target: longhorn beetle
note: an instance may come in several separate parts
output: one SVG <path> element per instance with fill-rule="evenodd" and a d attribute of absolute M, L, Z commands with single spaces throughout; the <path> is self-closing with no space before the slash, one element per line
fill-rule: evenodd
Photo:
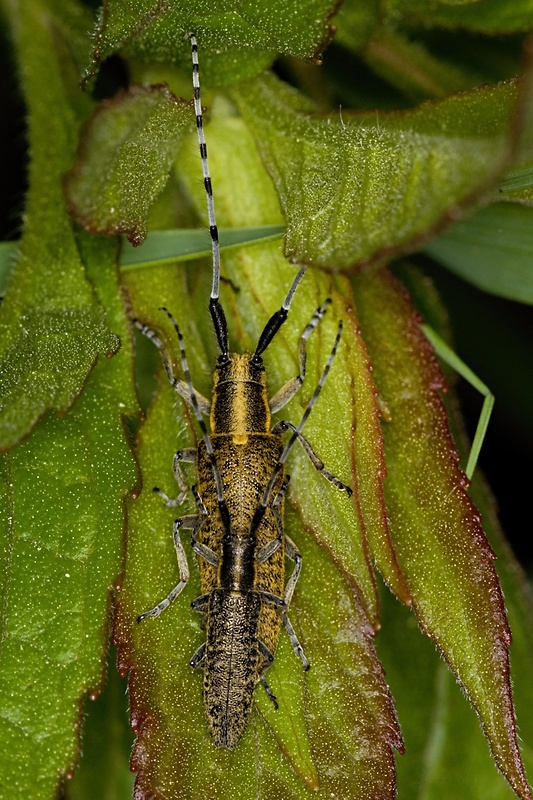
<path fill-rule="evenodd" d="M 194 389 L 189 371 L 182 333 L 169 310 L 162 308 L 173 324 L 179 343 L 184 381 L 176 378 L 160 337 L 136 319 L 133 323 L 160 349 L 168 377 L 176 392 L 192 407 L 203 436 L 196 450 L 187 447 L 174 455 L 174 473 L 181 493 L 174 500 L 155 487 L 169 508 L 181 505 L 189 489 L 181 466 L 182 462 L 196 463 L 197 485 L 191 488 L 198 511 L 175 520 L 173 534 L 181 580 L 160 604 L 138 616 L 138 622 L 157 616 L 181 593 L 189 578 L 187 558 L 180 536 L 182 529 L 191 530 L 191 548 L 199 557 L 202 593 L 191 606 L 205 615 L 206 640 L 192 657 L 191 666 L 204 668 L 204 704 L 210 733 L 215 746 L 234 748 L 244 733 L 252 706 L 255 686 L 260 680 L 277 709 L 277 702 L 263 675 L 273 661 L 282 623 L 305 670 L 310 666 L 287 615 L 287 611 L 301 570 L 301 554 L 283 529 L 283 499 L 290 477 L 284 473 L 287 455 L 298 440 L 314 466 L 335 486 L 351 495 L 353 490 L 324 468 L 323 464 L 301 432 L 318 397 L 337 351 L 342 329 L 342 321 L 320 379 L 298 426 L 282 420 L 271 426 L 271 415 L 284 407 L 300 388 L 306 373 L 306 342 L 326 312 L 329 298 L 317 309 L 299 339 L 299 373 L 269 399 L 262 355 L 285 320 L 305 268 L 299 270 L 280 309 L 273 314 L 264 327 L 254 353 L 229 353 L 226 317 L 219 300 L 220 265 L 218 236 L 202 118 L 196 37 L 190 33 L 193 68 L 194 106 L 207 201 L 213 260 L 212 288 L 209 307 L 220 350 L 214 373 L 211 403 Z M 294 569 L 285 583 L 285 556 L 294 562 Z M 210 433 L 202 418 L 209 413 Z M 285 446 L 282 435 L 292 432 Z"/>

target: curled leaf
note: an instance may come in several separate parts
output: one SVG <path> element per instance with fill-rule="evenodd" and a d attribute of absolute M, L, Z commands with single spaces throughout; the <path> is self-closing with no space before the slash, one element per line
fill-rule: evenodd
<path fill-rule="evenodd" d="M 234 96 L 254 136 L 277 190 L 287 223 L 286 254 L 291 260 L 344 270 L 413 248 L 486 193 L 506 165 L 514 135 L 513 123 L 517 93 L 513 82 L 484 88 L 420 106 L 416 110 L 388 113 L 353 112 L 324 116 L 311 114 L 309 106 L 297 94 L 275 78 L 268 75 L 240 87 Z"/>
<path fill-rule="evenodd" d="M 66 181 L 66 191 L 71 212 L 77 222 L 90 232 L 111 235 L 123 232 L 134 245 L 142 244 L 146 235 L 146 218 L 153 201 L 164 187 L 179 143 L 184 133 L 192 127 L 194 119 L 190 103 L 176 99 L 165 84 L 146 88 L 135 86 L 102 103 L 87 124 L 81 143 L 77 160 Z"/>
<path fill-rule="evenodd" d="M 192 6 L 182 0 L 142 0 L 133 5 L 125 0 L 106 0 L 96 33 L 93 60 L 87 75 L 94 75 L 101 61 L 118 50 L 143 58 L 147 52 L 150 57 L 188 65 L 190 61 L 190 50 L 187 40 L 190 31 L 196 34 L 206 52 L 202 59 L 202 72 L 211 86 L 252 76 L 267 68 L 279 52 L 305 59 L 318 59 L 333 34 L 328 22 L 337 4 L 331 0 L 298 0 L 288 3 L 283 0 L 242 0 L 236 5 L 225 0 L 199 0 Z M 302 27 L 301 20 L 306 19 L 308 24 Z"/>

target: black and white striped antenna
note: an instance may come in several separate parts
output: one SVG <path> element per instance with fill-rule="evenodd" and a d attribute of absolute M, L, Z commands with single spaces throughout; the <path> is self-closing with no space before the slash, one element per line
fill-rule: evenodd
<path fill-rule="evenodd" d="M 198 138 L 207 202 L 209 229 L 211 238 L 212 254 L 212 286 L 209 307 L 222 356 L 226 360 L 229 356 L 227 323 L 223 308 L 219 301 L 220 273 L 220 247 L 215 212 L 212 184 L 208 165 L 207 148 L 203 127 L 203 119 L 200 92 L 198 48 L 195 34 L 189 33 L 192 54 L 193 72 L 194 105 Z M 287 317 L 290 306 L 296 290 L 306 271 L 306 267 L 301 267 L 293 281 L 286 298 L 280 309 L 274 313 L 267 323 L 259 339 L 253 358 L 256 363 L 261 360 L 261 355 L 269 344 Z"/>
<path fill-rule="evenodd" d="M 227 325 L 224 311 L 219 301 L 220 271 L 220 248 L 218 236 L 212 187 L 207 155 L 207 148 L 203 128 L 203 118 L 200 94 L 199 69 L 197 40 L 194 34 L 190 32 L 189 36 L 191 44 L 193 71 L 194 104 L 199 147 L 201 159 L 207 201 L 208 217 L 212 251 L 212 286 L 209 307 L 222 356 L 228 357 L 228 340 Z"/>

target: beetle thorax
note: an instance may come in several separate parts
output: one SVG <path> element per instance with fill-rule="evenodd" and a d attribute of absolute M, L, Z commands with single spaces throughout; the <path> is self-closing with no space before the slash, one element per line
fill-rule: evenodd
<path fill-rule="evenodd" d="M 270 428 L 270 411 L 267 391 L 265 370 L 260 359 L 253 360 L 251 353 L 239 354 L 231 353 L 226 360 L 218 364 L 214 376 L 210 421 L 212 434 L 230 434 L 245 439 L 249 434 L 268 432 Z"/>

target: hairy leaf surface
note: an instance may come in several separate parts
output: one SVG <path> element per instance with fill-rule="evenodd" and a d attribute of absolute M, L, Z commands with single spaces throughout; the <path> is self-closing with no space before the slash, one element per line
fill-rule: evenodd
<path fill-rule="evenodd" d="M 385 449 L 388 472 L 385 489 L 393 543 L 412 595 L 414 609 L 422 629 L 436 644 L 456 676 L 478 714 L 496 762 L 520 797 L 531 797 L 518 749 L 509 675 L 508 649 L 511 639 L 498 580 L 493 563 L 494 556 L 481 527 L 481 520 L 466 491 L 465 479 L 457 464 L 458 457 L 449 433 L 438 390 L 444 388 L 443 380 L 404 293 L 385 270 L 370 276 L 359 276 L 356 281 L 356 293 L 363 332 L 375 365 L 375 381 L 390 410 L 391 422 L 384 425 Z"/>
<path fill-rule="evenodd" d="M 194 116 L 190 103 L 177 100 L 165 84 L 146 88 L 135 86 L 100 105 L 86 127 L 75 166 L 68 176 L 66 187 L 71 212 L 78 223 L 90 232 L 111 235 L 123 232 L 134 245 L 142 244 L 146 235 L 146 220 L 148 211 L 165 184 L 179 143 L 184 133 L 194 125 Z"/>
<path fill-rule="evenodd" d="M 307 102 L 271 75 L 242 86 L 234 95 L 256 141 L 277 190 L 287 224 L 286 253 L 291 260 L 339 269 L 364 264 L 414 247 L 488 191 L 509 156 L 517 94 L 514 84 L 501 84 L 458 95 L 408 111 L 391 113 L 347 112 L 328 116 L 313 115 Z M 267 124 L 274 116 L 277 126 Z"/>
<path fill-rule="evenodd" d="M 249 77 L 265 69 L 274 59 L 278 52 L 308 59 L 318 59 L 331 36 L 328 21 L 336 6 L 331 0 L 297 0 L 288 4 L 282 0 L 240 0 L 236 3 L 225 0 L 199 0 L 192 6 L 179 0 L 141 0 L 133 5 L 123 0 L 106 0 L 99 22 L 90 72 L 94 73 L 102 60 L 119 49 L 136 56 L 177 61 L 183 65 L 189 62 L 188 33 L 193 32 L 206 47 L 207 55 L 202 60 L 202 71 L 211 86 Z M 301 23 L 303 17 L 309 22 L 305 27 Z"/>
<path fill-rule="evenodd" d="M 87 280 L 70 219 L 66 212 L 62 191 L 62 178 L 73 157 L 79 118 L 71 103 L 67 81 L 72 79 L 72 63 L 59 57 L 54 20 L 45 3 L 34 0 L 28 4 L 21 4 L 13 14 L 13 33 L 20 57 L 19 70 L 27 105 L 30 145 L 29 188 L 21 242 L 4 300 L 0 309 L 0 450 L 18 442 L 50 408 L 65 412 L 81 390 L 99 353 L 112 353 L 118 349 L 119 341 L 107 328 L 104 312 Z M 60 45 L 68 51 L 68 42 L 62 41 Z"/>

